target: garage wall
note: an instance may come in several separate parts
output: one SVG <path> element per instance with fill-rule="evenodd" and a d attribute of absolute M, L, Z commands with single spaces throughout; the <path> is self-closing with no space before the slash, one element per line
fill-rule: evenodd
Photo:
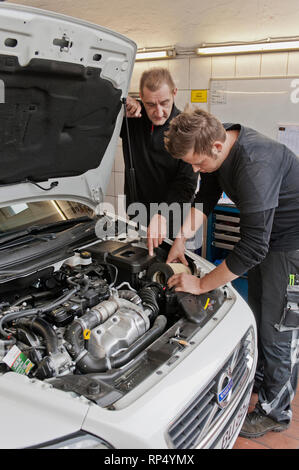
<path fill-rule="evenodd" d="M 162 66 L 169 69 L 173 77 L 178 89 L 176 104 L 178 108 L 183 110 L 186 103 L 190 103 L 191 89 L 208 89 L 210 78 L 273 77 L 299 76 L 299 52 L 281 53 L 256 54 L 232 56 L 221 56 L 204 58 L 188 57 L 181 57 L 174 59 L 157 61 L 141 62 L 137 62 L 135 65 L 130 87 L 130 92 L 138 92 L 139 86 L 139 80 L 143 70 L 149 68 L 156 66 Z M 124 170 L 121 143 L 120 139 L 115 159 L 114 166 L 109 185 L 106 194 L 106 201 L 113 204 L 116 210 L 117 195 L 123 195 L 124 177 Z M 204 103 L 200 105 L 208 111 L 208 103 Z M 241 100 L 239 105 L 242 106 Z"/>

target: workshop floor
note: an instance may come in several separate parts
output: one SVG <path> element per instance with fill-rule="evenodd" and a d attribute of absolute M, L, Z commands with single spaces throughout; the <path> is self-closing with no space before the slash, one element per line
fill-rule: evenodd
<path fill-rule="evenodd" d="M 259 438 L 250 439 L 238 437 L 235 444 L 234 449 L 299 449 L 299 386 L 298 384 L 297 393 L 292 403 L 293 418 L 290 427 L 286 430 L 282 432 L 270 432 Z M 251 400 L 249 411 L 253 408 L 257 400 L 257 395 L 253 393 Z"/>

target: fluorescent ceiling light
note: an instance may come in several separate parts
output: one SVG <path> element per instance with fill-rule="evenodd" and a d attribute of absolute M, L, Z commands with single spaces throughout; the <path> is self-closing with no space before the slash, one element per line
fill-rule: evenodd
<path fill-rule="evenodd" d="M 234 54 L 244 53 L 263 52 L 270 52 L 283 51 L 294 50 L 299 49 L 299 41 L 291 40 L 290 41 L 255 43 L 244 44 L 228 45 L 209 46 L 205 47 L 200 47 L 195 50 L 198 55 L 211 55 Z"/>
<path fill-rule="evenodd" d="M 167 59 L 175 57 L 176 53 L 174 48 L 168 48 L 164 49 L 160 49 L 158 50 L 148 49 L 149 50 L 144 49 L 137 51 L 136 57 L 136 61 L 141 60 L 150 60 L 167 58 Z"/>

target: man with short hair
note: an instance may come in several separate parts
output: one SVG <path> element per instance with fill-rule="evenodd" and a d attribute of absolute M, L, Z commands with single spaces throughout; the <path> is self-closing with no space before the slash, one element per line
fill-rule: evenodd
<path fill-rule="evenodd" d="M 197 178 L 190 165 L 180 160 L 174 160 L 166 150 L 164 144 L 164 134 L 168 129 L 170 121 L 181 112 L 175 106 L 174 101 L 177 91 L 173 80 L 168 70 L 163 68 L 152 68 L 143 73 L 140 80 L 140 97 L 141 101 L 128 97 L 126 106 L 128 119 L 128 123 L 136 185 L 136 194 L 132 195 L 130 176 L 131 165 L 128 139 L 125 122 L 121 132 L 125 165 L 125 190 L 127 207 L 134 202 L 143 203 L 147 210 L 147 224 L 149 224 L 147 233 L 149 253 L 153 255 L 153 249 L 161 243 L 167 234 L 166 219 L 162 214 L 155 214 L 150 221 L 151 211 L 151 203 L 165 203 L 169 205 L 175 202 L 181 204 L 191 202 L 197 186 Z M 169 227 L 170 236 L 173 228 Z"/>
<path fill-rule="evenodd" d="M 258 402 L 253 412 L 247 415 L 241 432 L 242 436 L 251 438 L 261 436 L 269 431 L 282 431 L 288 427 L 292 418 L 291 402 L 296 392 L 298 373 L 299 311 L 289 309 L 291 296 L 295 304 L 299 301 L 299 158 L 284 145 L 240 124 L 222 124 L 212 115 L 200 109 L 187 113 L 182 113 L 172 121 L 166 137 L 166 148 L 173 157 L 191 164 L 195 172 L 201 172 L 200 188 L 194 202 L 203 204 L 203 212 L 193 206 L 169 253 L 167 262 L 186 262 L 184 255 L 185 241 L 198 229 L 204 218 L 209 215 L 224 191 L 240 211 L 240 240 L 222 263 L 209 273 L 200 278 L 186 274 L 176 274 L 169 279 L 168 285 L 176 290 L 200 294 L 210 291 L 235 279 L 248 271 L 248 302 L 254 313 L 257 322 L 259 355 L 258 368 L 259 382 Z M 290 277 L 298 282 L 298 289 L 288 286 Z"/>

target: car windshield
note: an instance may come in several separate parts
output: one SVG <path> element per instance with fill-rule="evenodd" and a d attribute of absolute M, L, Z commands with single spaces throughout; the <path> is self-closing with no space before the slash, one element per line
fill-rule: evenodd
<path fill-rule="evenodd" d="M 92 209 L 80 203 L 70 201 L 51 200 L 47 201 L 43 201 L 17 204 L 0 208 L 0 234 L 22 230 L 33 225 L 36 226 L 40 226 L 78 218 L 84 216 L 92 217 L 93 213 Z"/>

